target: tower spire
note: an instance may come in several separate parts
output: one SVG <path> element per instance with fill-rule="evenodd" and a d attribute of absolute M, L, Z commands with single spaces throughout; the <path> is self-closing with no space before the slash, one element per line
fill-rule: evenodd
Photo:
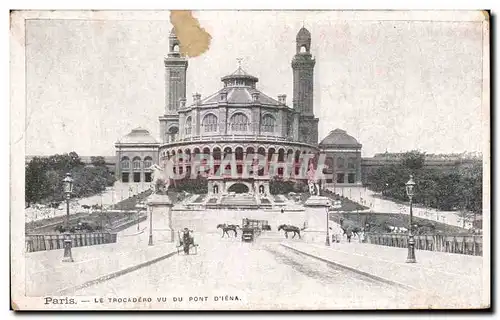
<path fill-rule="evenodd" d="M 236 59 L 238 64 L 238 68 L 241 69 L 241 65 L 243 58 L 238 58 Z"/>

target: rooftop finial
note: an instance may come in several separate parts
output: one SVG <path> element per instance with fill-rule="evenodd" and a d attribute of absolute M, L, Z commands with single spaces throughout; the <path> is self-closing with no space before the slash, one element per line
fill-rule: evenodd
<path fill-rule="evenodd" d="M 236 59 L 238 63 L 238 68 L 241 68 L 241 63 L 243 59 L 244 58 L 238 58 Z"/>

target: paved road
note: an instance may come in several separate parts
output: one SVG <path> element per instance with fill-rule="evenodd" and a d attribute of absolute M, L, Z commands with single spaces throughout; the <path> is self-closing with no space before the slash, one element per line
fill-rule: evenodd
<path fill-rule="evenodd" d="M 221 303 L 221 308 L 230 307 L 244 309 L 257 305 L 261 308 L 297 309 L 304 308 L 320 309 L 351 308 L 361 307 L 382 308 L 405 306 L 407 293 L 404 289 L 387 285 L 302 255 L 297 254 L 279 245 L 282 238 L 260 239 L 255 243 L 242 243 L 239 238 L 221 239 L 219 234 L 211 234 L 195 235 L 201 245 L 197 255 L 179 255 L 114 279 L 77 291 L 75 295 L 118 297 L 140 296 L 167 297 L 165 308 L 214 308 L 214 296 L 237 296 L 239 300 Z M 189 302 L 189 296 L 202 298 L 207 301 Z M 172 297 L 184 297 L 182 302 L 172 302 Z"/>

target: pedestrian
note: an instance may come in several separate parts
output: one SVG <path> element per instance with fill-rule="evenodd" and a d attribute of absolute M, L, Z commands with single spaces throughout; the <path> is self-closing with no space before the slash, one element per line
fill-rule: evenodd
<path fill-rule="evenodd" d="M 348 231 L 347 229 L 346 235 L 349 243 L 351 242 L 352 232 L 350 229 Z"/>

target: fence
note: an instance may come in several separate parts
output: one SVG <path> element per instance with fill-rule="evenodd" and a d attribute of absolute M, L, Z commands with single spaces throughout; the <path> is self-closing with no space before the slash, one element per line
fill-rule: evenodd
<path fill-rule="evenodd" d="M 47 250 L 64 249 L 64 240 L 66 235 L 62 234 L 53 235 L 43 234 L 32 234 L 30 235 L 26 235 L 25 240 L 26 248 L 26 252 L 33 252 Z M 72 240 L 72 247 L 78 247 L 112 243 L 116 243 L 117 237 L 116 233 L 83 233 L 79 234 L 69 234 L 69 236 Z"/>
<path fill-rule="evenodd" d="M 415 249 L 422 250 L 445 252 L 450 253 L 465 254 L 469 255 L 482 256 L 482 239 L 483 239 L 481 235 L 415 235 Z M 406 248 L 408 245 L 408 236 L 400 234 L 380 234 L 366 233 L 365 235 L 367 243 L 396 247 Z"/>

